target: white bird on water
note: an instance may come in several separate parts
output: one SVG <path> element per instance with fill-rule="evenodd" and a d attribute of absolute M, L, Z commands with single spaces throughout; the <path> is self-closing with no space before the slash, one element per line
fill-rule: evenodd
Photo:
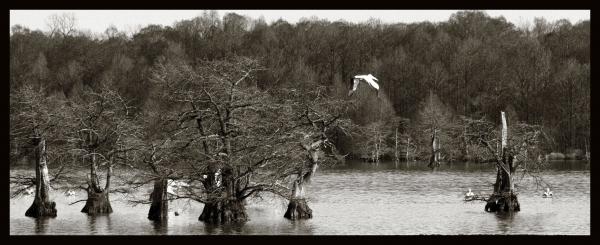
<path fill-rule="evenodd" d="M 369 85 L 377 90 L 379 97 L 379 86 L 377 82 L 375 82 L 379 80 L 371 74 L 367 74 L 369 75 L 357 75 L 353 77 L 352 82 L 352 89 L 349 91 L 348 96 L 352 95 L 356 90 L 361 80 L 364 81 L 366 81 Z"/>
<path fill-rule="evenodd" d="M 552 190 L 551 192 L 549 188 L 547 188 L 543 195 L 544 198 L 552 198 L 553 195 Z"/>
<path fill-rule="evenodd" d="M 466 192 L 465 197 L 470 197 L 474 196 L 474 194 L 471 190 L 471 188 L 469 188 L 467 194 Z"/>

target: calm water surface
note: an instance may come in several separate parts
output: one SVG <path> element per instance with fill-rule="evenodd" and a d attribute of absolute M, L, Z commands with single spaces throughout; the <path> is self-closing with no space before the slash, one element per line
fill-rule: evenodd
<path fill-rule="evenodd" d="M 444 164 L 438 170 L 431 171 L 421 163 L 381 163 L 377 165 L 361 163 L 352 163 L 328 169 L 320 169 L 310 186 L 305 189 L 314 218 L 302 221 L 289 221 L 283 217 L 288 202 L 268 195 L 250 200 L 247 209 L 250 220 L 243 225 L 215 226 L 198 221 L 203 205 L 192 201 L 177 200 L 170 203 L 170 217 L 166 223 L 158 224 L 146 219 L 149 205 L 132 206 L 128 201 L 133 197 L 123 194 L 111 194 L 111 202 L 114 212 L 109 215 L 92 217 L 80 212 L 85 203 L 67 204 L 87 197 L 83 191 L 68 197 L 57 191 L 52 191 L 51 196 L 57 203 L 58 217 L 49 219 L 34 219 L 23 216 L 26 210 L 31 204 L 34 197 L 27 196 L 10 200 L 10 234 L 17 235 L 44 234 L 58 235 L 77 234 L 148 235 L 259 234 L 372 234 L 376 235 L 459 234 L 549 234 L 590 235 L 590 163 L 577 161 L 558 161 L 551 164 L 551 168 L 543 173 L 544 180 L 552 186 L 555 197 L 551 199 L 542 198 L 543 189 L 537 187 L 531 178 L 523 178 L 517 186 L 522 211 L 507 217 L 484 212 L 485 203 L 480 201 L 466 203 L 461 200 L 468 187 L 476 193 L 482 192 L 489 193 L 495 178 L 494 166 L 469 163 Z M 147 197 L 145 190 L 134 195 Z M 182 212 L 178 217 L 172 213 L 178 209 Z"/>

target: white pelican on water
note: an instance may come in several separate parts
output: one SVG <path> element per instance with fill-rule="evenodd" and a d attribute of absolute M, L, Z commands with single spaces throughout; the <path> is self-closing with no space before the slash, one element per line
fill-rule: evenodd
<path fill-rule="evenodd" d="M 361 80 L 364 81 L 366 81 L 369 85 L 377 90 L 378 95 L 379 97 L 379 86 L 377 82 L 375 82 L 379 80 L 371 74 L 367 74 L 369 75 L 357 75 L 353 77 L 352 82 L 352 89 L 349 91 L 348 96 L 351 96 L 356 90 Z"/>
<path fill-rule="evenodd" d="M 552 198 L 553 195 L 552 190 L 551 192 L 549 188 L 547 188 L 545 192 L 543 194 L 543 198 Z"/>
<path fill-rule="evenodd" d="M 471 190 L 471 188 L 469 188 L 467 194 L 466 192 L 465 197 L 470 197 L 474 196 L 474 194 Z"/>
<path fill-rule="evenodd" d="M 467 193 L 465 193 L 465 200 L 472 200 L 475 196 L 475 195 L 471 190 L 471 188 L 469 188 Z"/>

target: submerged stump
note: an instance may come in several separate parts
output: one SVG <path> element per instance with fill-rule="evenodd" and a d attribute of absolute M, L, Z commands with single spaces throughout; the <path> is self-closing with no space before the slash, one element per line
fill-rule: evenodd
<path fill-rule="evenodd" d="M 56 217 L 57 215 L 56 203 L 51 201 L 45 202 L 37 198 L 36 198 L 33 203 L 26 212 L 24 216 L 36 218 L 41 217 Z"/>
<path fill-rule="evenodd" d="M 312 218 L 312 211 L 309 207 L 305 199 L 291 199 L 288 205 L 287 211 L 284 215 L 285 218 L 292 220 L 304 219 L 308 219 Z"/>
<path fill-rule="evenodd" d="M 485 212 L 515 212 L 520 211 L 520 205 L 517 198 L 517 195 L 511 192 L 507 192 L 502 194 L 493 194 L 487 201 L 485 208 Z"/>
<path fill-rule="evenodd" d="M 89 215 L 100 214 L 108 214 L 112 213 L 112 208 L 109 200 L 108 193 L 104 191 L 97 192 L 91 189 L 88 192 L 88 198 L 85 205 L 81 211 L 81 212 L 86 213 Z"/>
<path fill-rule="evenodd" d="M 25 216 L 34 218 L 43 217 L 57 217 L 56 203 L 49 200 L 50 183 L 47 164 L 47 157 L 45 140 L 40 137 L 33 138 L 33 143 L 35 146 L 34 151 L 34 155 L 36 163 L 36 176 L 35 180 L 36 186 L 34 201 L 25 214 Z"/>
<path fill-rule="evenodd" d="M 167 187 L 167 179 L 163 179 L 155 181 L 153 191 L 151 195 L 151 201 L 152 201 L 148 215 L 148 219 L 155 221 L 165 221 L 168 217 L 168 210 Z"/>
<path fill-rule="evenodd" d="M 208 223 L 215 224 L 234 223 L 238 223 L 247 221 L 247 215 L 243 201 L 235 199 L 229 199 L 225 200 L 206 203 L 200 216 L 198 220 Z"/>

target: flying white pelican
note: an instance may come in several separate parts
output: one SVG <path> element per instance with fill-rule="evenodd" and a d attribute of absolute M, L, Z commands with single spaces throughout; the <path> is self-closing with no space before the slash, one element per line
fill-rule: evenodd
<path fill-rule="evenodd" d="M 367 74 L 369 75 L 357 75 L 352 78 L 352 89 L 349 91 L 348 96 L 351 96 L 356 90 L 361 80 L 366 81 L 369 85 L 377 90 L 377 92 L 379 97 L 379 86 L 377 82 L 375 82 L 379 80 L 371 74 Z"/>

